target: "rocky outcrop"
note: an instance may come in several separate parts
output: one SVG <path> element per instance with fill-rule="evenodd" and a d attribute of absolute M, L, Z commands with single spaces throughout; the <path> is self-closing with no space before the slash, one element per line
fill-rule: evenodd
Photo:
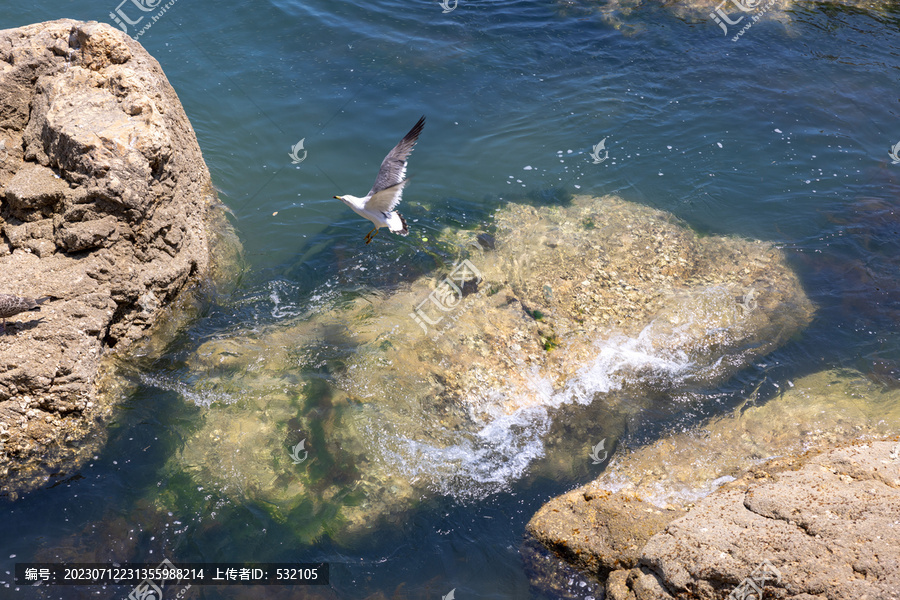
<path fill-rule="evenodd" d="M 531 520 L 528 526 L 529 533 L 542 541 L 559 556 L 577 568 L 595 574 L 636 567 L 641 556 L 641 551 L 652 536 L 662 530 L 671 521 L 684 515 L 684 511 L 676 508 L 660 509 L 632 493 L 613 493 L 600 489 L 586 489 L 568 493 L 554 502 L 545 504 Z"/>
<path fill-rule="evenodd" d="M 775 598 L 846 600 L 896 598 L 900 592 L 900 472 L 900 443 L 883 441 L 850 445 L 817 454 L 775 460 L 757 468 L 698 503 L 688 515 L 670 524 L 663 532 L 653 536 L 643 550 L 639 568 L 615 574 L 614 582 L 633 582 L 608 588 L 610 600 L 635 600 L 690 597 L 705 600 L 718 599 L 743 585 L 748 595 L 754 584 Z M 753 570 L 769 572 L 762 580 L 752 577 Z M 644 593 L 644 587 L 654 587 L 665 592 Z"/>
<path fill-rule="evenodd" d="M 715 236 L 701 237 L 670 214 L 615 197 L 578 196 L 564 206 L 535 207 L 511 203 L 495 214 L 492 232 L 443 232 L 439 244 L 466 249 L 457 263 L 438 277 L 420 277 L 386 294 L 365 293 L 310 307 L 308 316 L 234 332 L 204 342 L 188 360 L 190 387 L 175 381 L 171 387 L 203 406 L 203 424 L 189 434 L 167 468 L 191 476 L 183 495 L 190 501 L 190 486 L 216 490 L 238 502 L 251 502 L 280 519 L 308 519 L 334 536 L 342 532 L 365 532 L 376 519 L 401 519 L 421 499 L 437 492 L 465 498 L 483 497 L 528 474 L 551 477 L 570 476 L 588 465 L 588 451 L 641 403 L 667 391 L 714 383 L 788 340 L 809 322 L 813 308 L 781 253 L 767 243 Z M 327 513 L 339 501 L 338 515 Z"/>
<path fill-rule="evenodd" d="M 851 371 L 824 371 L 789 383 L 789 390 L 756 406 L 754 394 L 731 414 L 714 418 L 697 430 L 674 435 L 611 460 L 607 471 L 592 483 L 547 502 L 528 524 L 529 533 L 557 556 L 604 584 L 608 598 L 627 600 L 666 598 L 723 598 L 761 565 L 781 572 L 781 581 L 764 580 L 768 598 L 890 598 L 886 591 L 899 588 L 896 565 L 900 563 L 900 533 L 893 534 L 900 501 L 900 445 L 893 441 L 855 441 L 861 437 L 875 440 L 888 438 L 900 428 L 900 390 L 886 388 Z"/>
<path fill-rule="evenodd" d="M 23 313 L 10 322 L 5 335 L 0 335 L 0 494 L 13 496 L 70 472 L 80 457 L 89 456 L 104 437 L 98 424 L 110 413 L 114 396 L 101 376 L 113 350 L 121 357 L 165 315 L 168 326 L 174 326 L 171 304 L 185 292 L 213 275 L 215 247 L 229 235 L 195 136 L 179 101 L 157 62 L 136 42 L 109 25 L 60 20 L 0 32 L 0 293 L 31 297 L 51 296 L 38 313 Z"/>

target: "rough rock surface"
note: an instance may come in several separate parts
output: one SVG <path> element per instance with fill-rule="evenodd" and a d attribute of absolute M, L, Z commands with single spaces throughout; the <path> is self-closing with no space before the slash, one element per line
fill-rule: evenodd
<path fill-rule="evenodd" d="M 737 587 L 766 560 L 779 577 L 765 581 L 764 592 L 773 598 L 847 600 L 900 598 L 900 443 L 884 441 L 843 446 L 823 453 L 776 459 L 757 468 L 699 502 L 687 516 L 670 524 L 664 531 L 652 537 L 641 553 L 641 566 L 645 568 L 636 579 L 655 578 L 670 598 L 718 599 Z M 659 598 L 636 590 L 626 593 L 609 595 L 613 600 Z M 620 573 L 617 580 L 636 575 Z"/>
<path fill-rule="evenodd" d="M 673 435 L 627 454 L 613 457 L 606 471 L 595 481 L 546 503 L 529 523 L 529 532 L 558 556 L 605 583 L 607 596 L 614 599 L 679 598 L 723 598 L 766 559 L 783 574 L 782 590 L 767 587 L 767 597 L 863 598 L 891 598 L 883 593 L 899 583 L 885 575 L 900 556 L 889 530 L 897 530 L 897 494 L 900 481 L 900 445 L 893 442 L 853 442 L 859 438 L 886 438 L 900 430 L 900 390 L 887 388 L 852 371 L 836 370 L 813 374 L 788 384 L 786 392 L 756 406 L 755 393 L 731 414 L 717 417 L 695 430 Z M 674 518 L 686 507 L 691 512 L 666 526 L 609 511 L 637 496 Z M 864 564 L 858 571 L 872 586 L 864 589 L 852 570 Z M 635 551 L 631 540 L 649 538 L 648 543 Z M 879 566 L 864 565 L 871 550 Z M 816 557 L 831 551 L 835 554 L 827 561 Z M 775 454 L 784 457 L 762 463 Z M 817 453 L 836 446 L 840 449 Z"/>
<path fill-rule="evenodd" d="M 103 358 L 114 348 L 120 354 L 149 331 L 180 292 L 208 278 L 215 266 L 211 258 L 218 238 L 215 227 L 225 235 L 226 230 L 195 135 L 176 95 L 156 61 L 135 41 L 106 24 L 60 20 L 0 32 L 0 293 L 52 297 L 38 312 L 24 313 L 11 320 L 0 345 L 0 495 L 14 496 L 66 473 L 79 457 L 89 456 L 103 437 L 97 424 L 111 411 L 111 395 L 102 393 Z"/>
<path fill-rule="evenodd" d="M 577 489 L 558 498 L 552 503 L 545 504 L 528 523 L 528 532 L 537 539 L 546 540 L 550 549 L 576 567 L 594 574 L 607 574 L 611 571 L 636 567 L 645 544 L 671 521 L 684 515 L 684 511 L 674 508 L 667 510 L 658 508 L 631 493 L 614 493 L 597 489 Z"/>

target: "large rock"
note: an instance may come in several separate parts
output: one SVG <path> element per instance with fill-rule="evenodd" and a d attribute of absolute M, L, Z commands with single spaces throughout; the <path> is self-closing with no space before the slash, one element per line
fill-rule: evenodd
<path fill-rule="evenodd" d="M 0 32 L 0 293 L 32 297 L 51 296 L 38 313 L 23 313 L 12 320 L 0 342 L 0 495 L 14 495 L 72 471 L 82 457 L 89 456 L 104 438 L 99 424 L 109 413 L 115 397 L 115 379 L 101 379 L 112 348 L 121 357 L 165 315 L 168 327 L 178 326 L 169 306 L 181 292 L 209 279 L 214 270 L 214 246 L 228 235 L 195 135 L 179 101 L 157 62 L 134 40 L 104 24 L 59 20 Z"/>
<path fill-rule="evenodd" d="M 742 584 L 755 568 L 766 565 L 772 576 L 760 586 L 775 598 L 826 598 L 830 600 L 887 599 L 900 597 L 900 476 L 900 443 L 884 441 L 843 446 L 823 453 L 772 461 L 705 498 L 685 517 L 674 522 L 645 545 L 640 564 L 654 577 L 672 598 L 683 597 L 717 600 Z M 636 593 L 634 599 L 642 600 L 659 596 Z M 624 599 L 626 595 L 610 595 L 613 600 Z"/>
<path fill-rule="evenodd" d="M 542 541 L 559 556 L 580 569 L 593 574 L 607 574 L 612 571 L 636 567 L 641 556 L 641 551 L 652 536 L 662 530 L 669 522 L 683 515 L 684 511 L 673 508 L 662 510 L 634 494 L 614 493 L 599 489 L 578 489 L 544 505 L 528 523 L 528 533 Z"/>
<path fill-rule="evenodd" d="M 418 278 L 388 294 L 359 294 L 311 308 L 309 316 L 258 329 L 242 330 L 205 342 L 188 362 L 192 372 L 172 387 L 204 406 L 203 426 L 190 432 L 170 468 L 191 474 L 192 485 L 219 491 L 237 501 L 255 502 L 280 518 L 297 519 L 322 514 L 318 524 L 329 531 L 364 531 L 377 518 L 402 518 L 410 506 L 434 493 L 481 498 L 530 473 L 553 477 L 582 476 L 591 447 L 604 438 L 616 438 L 627 415 L 658 393 L 713 384 L 788 340 L 808 323 L 813 308 L 780 252 L 768 244 L 732 238 L 701 237 L 671 215 L 615 197 L 580 196 L 565 206 L 539 208 L 511 203 L 495 215 L 493 235 L 445 231 L 440 240 L 467 249 L 448 276 Z M 325 499 L 342 502 L 338 514 L 326 515 Z M 302 442 L 305 461 L 296 462 L 290 450 Z"/>
<path fill-rule="evenodd" d="M 787 391 L 759 404 L 755 394 L 731 413 L 713 418 L 697 429 L 672 435 L 626 454 L 614 456 L 605 472 L 593 482 L 546 503 L 528 524 L 530 534 L 558 556 L 605 584 L 608 597 L 625 600 L 670 597 L 721 598 L 766 559 L 788 576 L 784 565 L 794 553 L 805 557 L 803 564 L 791 564 L 793 586 L 773 597 L 800 597 L 798 593 L 827 593 L 826 598 L 866 596 L 834 595 L 848 580 L 847 564 L 854 564 L 853 552 L 866 552 L 864 539 L 871 534 L 865 521 L 883 519 L 879 526 L 891 527 L 887 515 L 896 514 L 896 497 L 900 474 L 900 456 L 892 459 L 888 442 L 873 442 L 870 448 L 853 440 L 887 438 L 900 429 L 900 390 L 888 388 L 849 370 L 818 372 L 789 383 Z M 833 560 L 818 562 L 813 553 L 831 544 L 844 548 Z M 807 522 L 830 525 L 828 540 L 805 531 Z M 875 569 L 868 598 L 884 598 L 875 591 L 889 582 Z M 879 560 L 886 564 L 900 559 L 900 553 L 879 548 Z M 843 450 L 816 454 L 835 445 Z M 869 480 L 881 482 L 883 486 L 866 487 Z M 838 512 L 834 504 L 849 503 Z M 674 521 L 688 508 L 688 516 Z M 628 513 L 620 506 L 636 507 Z M 821 586 L 831 576 L 835 581 Z M 635 519 L 644 512 L 649 518 Z"/>

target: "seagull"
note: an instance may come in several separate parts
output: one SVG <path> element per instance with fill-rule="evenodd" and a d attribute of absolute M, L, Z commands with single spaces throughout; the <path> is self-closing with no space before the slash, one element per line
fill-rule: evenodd
<path fill-rule="evenodd" d="M 376 227 L 365 236 L 366 244 L 370 243 L 381 227 L 388 227 L 391 232 L 405 236 L 408 235 L 407 223 L 399 213 L 393 210 L 401 200 L 403 188 L 408 181 L 405 177 L 408 158 L 424 126 L 426 116 L 422 116 L 419 120 L 395 147 L 387 155 L 383 161 L 373 186 L 366 196 L 361 198 L 350 195 L 336 196 L 334 198 L 342 201 L 359 215 L 373 222 Z"/>
<path fill-rule="evenodd" d="M 5 334 L 6 328 L 6 319 L 22 312 L 33 310 L 40 310 L 40 305 L 51 298 L 46 296 L 36 299 L 27 298 L 4 294 L 0 294 L 0 319 L 2 319 L 2 329 Z"/>

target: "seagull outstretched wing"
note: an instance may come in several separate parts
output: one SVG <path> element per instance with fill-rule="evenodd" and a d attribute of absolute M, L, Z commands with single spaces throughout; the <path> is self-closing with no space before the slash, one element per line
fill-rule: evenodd
<path fill-rule="evenodd" d="M 403 189 L 408 180 L 405 178 L 407 163 L 407 159 L 424 127 L 425 119 L 423 115 L 419 120 L 403 138 L 387 155 L 382 163 L 374 184 L 368 195 L 370 199 L 366 204 L 366 209 L 387 212 L 392 211 L 401 199 Z"/>

